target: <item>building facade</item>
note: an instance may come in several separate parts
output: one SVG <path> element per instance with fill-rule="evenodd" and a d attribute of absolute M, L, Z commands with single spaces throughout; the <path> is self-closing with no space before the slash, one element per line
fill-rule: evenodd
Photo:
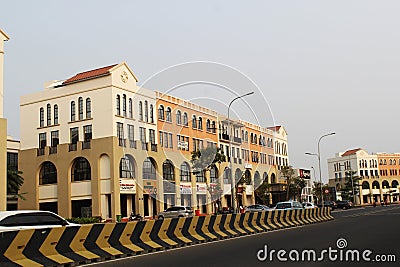
<path fill-rule="evenodd" d="M 41 209 L 54 211 L 65 217 L 97 216 L 107 218 L 126 217 L 131 211 L 150 217 L 172 205 L 184 205 L 199 209 L 201 213 L 212 213 L 210 188 L 218 184 L 224 190 L 220 205 L 231 206 L 228 160 L 217 164 L 205 170 L 193 170 L 191 162 L 192 152 L 207 147 L 220 148 L 228 158 L 232 156 L 234 177 L 245 175 L 249 178 L 240 191 L 240 205 L 254 204 L 255 181 L 276 179 L 277 171 L 275 163 L 274 142 L 277 128 L 283 131 L 283 127 L 263 128 L 247 122 L 237 121 L 233 123 L 234 135 L 231 154 L 229 150 L 229 138 L 224 130 L 227 120 L 217 112 L 176 97 L 137 86 L 137 79 L 127 64 L 123 63 L 76 74 L 68 79 L 46 83 L 43 91 L 21 97 L 21 134 L 20 169 L 24 174 L 25 182 L 21 190 L 26 193 L 27 201 L 19 201 L 19 209 Z"/>
<path fill-rule="evenodd" d="M 352 172 L 356 176 L 361 178 L 355 186 L 359 192 L 356 198 L 356 204 L 370 204 L 374 202 L 383 202 L 381 201 L 397 202 L 399 197 L 399 188 L 400 154 L 390 154 L 384 153 L 370 154 L 366 151 L 360 148 L 349 150 L 343 153 L 337 153 L 335 158 L 328 159 L 329 185 L 336 188 L 336 191 L 340 191 L 341 187 L 346 183 L 346 173 Z"/>

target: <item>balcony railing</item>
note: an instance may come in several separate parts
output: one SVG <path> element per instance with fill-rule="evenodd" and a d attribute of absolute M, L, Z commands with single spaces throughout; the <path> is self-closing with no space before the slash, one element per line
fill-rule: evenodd
<path fill-rule="evenodd" d="M 135 148 L 136 150 L 137 146 L 137 142 L 133 140 L 130 140 L 129 144 L 130 142 L 130 148 Z"/>
<path fill-rule="evenodd" d="M 45 148 L 38 148 L 37 151 L 37 156 L 41 156 L 45 154 Z"/>
<path fill-rule="evenodd" d="M 57 146 L 50 146 L 49 153 L 50 154 L 57 154 Z"/>
<path fill-rule="evenodd" d="M 77 151 L 77 143 L 72 143 L 70 144 L 69 145 L 69 151 Z"/>
<path fill-rule="evenodd" d="M 86 149 L 90 149 L 91 147 L 91 140 L 86 140 L 82 142 L 82 150 Z"/>
<path fill-rule="evenodd" d="M 151 151 L 157 152 L 157 144 L 151 144 Z"/>
<path fill-rule="evenodd" d="M 119 145 L 119 146 L 124 147 L 126 147 L 126 139 L 118 139 Z"/>
<path fill-rule="evenodd" d="M 142 141 L 141 143 L 142 145 L 142 150 L 148 150 L 148 143 Z"/>

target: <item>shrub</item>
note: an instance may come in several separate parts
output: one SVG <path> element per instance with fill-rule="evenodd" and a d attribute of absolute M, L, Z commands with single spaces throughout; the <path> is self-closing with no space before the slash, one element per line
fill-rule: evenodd
<path fill-rule="evenodd" d="M 81 224 L 90 224 L 97 223 L 101 222 L 101 219 L 98 217 L 94 217 L 82 218 L 79 217 L 75 218 L 70 218 L 66 220 L 72 223 Z"/>

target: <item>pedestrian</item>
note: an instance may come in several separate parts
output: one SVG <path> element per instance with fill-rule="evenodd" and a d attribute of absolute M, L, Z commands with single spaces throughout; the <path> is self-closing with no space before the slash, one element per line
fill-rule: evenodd
<path fill-rule="evenodd" d="M 376 201 L 373 202 L 373 207 L 376 207 Z"/>

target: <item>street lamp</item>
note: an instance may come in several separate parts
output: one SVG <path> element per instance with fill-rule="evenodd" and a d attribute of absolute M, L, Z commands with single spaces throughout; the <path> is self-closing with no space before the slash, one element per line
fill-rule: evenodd
<path fill-rule="evenodd" d="M 304 154 L 309 155 L 316 156 L 318 157 L 319 169 L 319 174 L 321 190 L 321 199 L 322 207 L 324 207 L 323 190 L 322 183 L 321 166 L 320 148 L 320 143 L 323 138 L 328 136 L 335 135 L 335 132 L 334 132 L 323 135 L 319 138 L 318 143 L 318 154 L 312 153 L 310 153 L 308 152 Z"/>
<path fill-rule="evenodd" d="M 229 161 L 229 174 L 231 181 L 231 205 L 234 211 L 236 211 L 235 192 L 235 184 L 233 179 L 232 164 L 232 146 L 231 148 L 232 137 L 233 131 L 231 130 L 230 123 L 230 108 L 233 103 L 233 102 L 246 96 L 254 94 L 253 90 L 252 92 L 247 93 L 236 97 L 232 99 L 228 106 L 228 112 L 227 110 L 228 118 L 228 124 L 229 144 L 229 149 L 228 153 Z"/>

